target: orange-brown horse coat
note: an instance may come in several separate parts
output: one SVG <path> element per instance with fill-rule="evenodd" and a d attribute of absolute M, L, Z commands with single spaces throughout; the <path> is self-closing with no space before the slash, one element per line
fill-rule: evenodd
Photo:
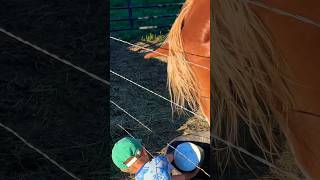
<path fill-rule="evenodd" d="M 183 48 L 186 56 L 186 59 L 192 63 L 194 63 L 190 65 L 194 74 L 199 82 L 200 89 L 201 93 L 201 102 L 199 103 L 201 107 L 203 115 L 204 115 L 210 124 L 210 0 L 193 0 L 191 9 L 185 18 L 183 22 L 181 33 L 182 33 Z M 156 51 L 167 55 L 169 54 L 168 50 L 171 42 L 167 42 L 161 46 L 163 47 L 157 49 Z M 157 58 L 162 55 L 156 53 L 148 53 L 144 58 Z M 194 64 L 201 65 L 200 66 L 192 65 Z"/>
<path fill-rule="evenodd" d="M 301 168 L 306 176 L 311 179 L 320 179 L 320 89 L 320 63 L 319 58 L 320 54 L 320 28 L 302 21 L 286 16 L 280 15 L 271 11 L 252 5 L 251 7 L 256 13 L 267 28 L 281 51 L 291 71 L 292 76 L 289 84 L 295 99 L 295 107 L 289 114 L 288 122 L 282 122 L 282 129 L 285 133 L 288 141 Z M 314 21 L 320 21 L 320 1 L 300 1 L 298 0 L 284 1 L 269 0 L 263 2 L 269 6 L 274 7 L 290 13 L 305 17 Z"/>

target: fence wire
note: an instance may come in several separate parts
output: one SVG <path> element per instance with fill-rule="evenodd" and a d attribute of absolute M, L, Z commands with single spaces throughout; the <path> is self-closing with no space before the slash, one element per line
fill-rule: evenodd
<path fill-rule="evenodd" d="M 39 149 L 34 146 L 22 137 L 16 132 L 10 128 L 6 126 L 0 122 L 0 127 L 1 127 L 9 132 L 15 136 L 26 145 L 30 148 L 37 152 L 37 153 L 41 155 L 46 159 L 57 167 L 68 175 L 72 177 L 73 179 L 80 180 L 80 178 L 75 175 L 71 172 L 69 171 L 61 165 L 51 158 L 45 153 L 43 152 Z"/>
<path fill-rule="evenodd" d="M 122 43 L 130 45 L 136 47 L 146 50 L 148 52 L 152 52 L 156 54 L 158 54 L 165 57 L 168 57 L 168 55 L 164 54 L 148 48 L 146 48 L 142 46 L 137 45 L 121 39 L 113 37 L 114 36 L 110 36 L 110 39 L 112 39 Z M 206 70 L 211 70 L 207 67 L 203 66 L 199 64 L 188 61 L 182 60 L 185 61 L 187 63 L 191 64 L 198 67 L 202 68 Z M 190 54 L 196 56 L 208 58 L 208 57 L 203 56 L 199 55 L 191 54 L 192 53 L 187 53 L 185 54 Z"/>
<path fill-rule="evenodd" d="M 28 45 L 41 52 L 48 55 L 52 58 L 64 63 L 65 64 L 69 65 L 74 68 L 79 70 L 79 69 L 86 74 L 94 79 L 95 79 L 103 83 L 103 84 L 110 85 L 110 82 L 107 81 L 95 75 L 93 77 L 92 74 L 81 68 L 72 64 L 68 61 L 64 59 L 61 61 L 61 57 L 60 59 L 58 56 L 51 53 L 27 41 L 23 40 L 23 39 L 8 32 L 1 28 L 0 27 L 0 32 L 2 32 L 7 35 L 23 43 Z M 218 137 L 214 136 L 211 136 L 214 138 L 224 143 L 229 146 L 238 150 L 246 154 L 260 162 L 261 162 L 269 166 L 269 167 L 273 167 L 281 172 L 282 172 L 284 171 L 280 169 L 275 166 L 271 163 L 269 163 L 261 158 L 258 157 L 254 155 L 240 147 L 234 145 Z M 47 159 L 51 162 L 46 156 L 43 156 Z M 9 129 L 3 128 L 7 130 Z M 285 173 L 285 172 L 283 173 L 287 174 L 289 173 Z M 25 144 L 25 141 L 21 141 L 24 142 Z"/>
<path fill-rule="evenodd" d="M 86 74 L 92 78 L 97 80 L 106 85 L 110 85 L 110 82 L 103 79 L 92 73 L 91 73 L 80 67 L 75 65 L 68 61 L 62 58 L 43 49 L 38 46 L 23 39 L 9 32 L 2 28 L 0 28 L 0 32 L 20 42 L 33 48 L 38 51 L 47 55 L 54 59 L 63 63 L 81 72 Z M 17 133 L 15 131 L 1 123 L 0 124 L 1 127 L 15 136 L 30 148 L 34 150 L 60 169 L 74 179 L 81 180 L 77 176 L 67 170 L 66 169 L 40 150 L 28 142 Z M 282 10 L 265 5 L 265 4 L 254 1 L 248 0 L 242 0 L 244 1 L 269 10 L 282 15 L 291 17 L 303 22 L 313 25 L 320 28 L 320 23 L 314 21 L 302 16 L 292 14 Z M 210 135 L 218 141 L 220 141 L 229 146 L 236 149 L 241 152 L 244 153 L 260 162 L 261 162 L 275 169 L 284 174 L 294 178 L 295 179 L 299 179 L 295 175 L 289 172 L 283 170 L 277 167 L 271 163 L 259 157 L 252 154 L 246 150 L 240 147 L 234 145 L 226 141 L 219 137 L 214 136 Z M 110 38 L 118 41 L 124 43 L 137 47 L 137 45 L 112 37 Z M 139 46 L 138 47 L 146 50 L 149 52 L 159 53 L 155 51 Z M 209 68 L 203 67 L 209 70 Z M 194 65 L 201 66 L 196 64 Z M 130 113 L 125 113 L 128 114 Z"/>
<path fill-rule="evenodd" d="M 303 16 L 290 13 L 277 8 L 271 7 L 263 3 L 257 1 L 247 0 L 242 0 L 246 2 L 254 5 L 268 10 L 281 15 L 290 17 L 302 22 L 315 26 L 319 28 L 320 28 L 320 22 L 314 21 L 310 19 Z"/>
<path fill-rule="evenodd" d="M 138 119 L 129 113 L 117 104 L 111 100 L 110 99 L 110 103 L 114 105 L 119 109 L 125 113 L 141 125 L 145 128 L 150 132 L 157 136 L 159 139 L 163 139 L 162 137 L 153 131 L 147 126 Z M 211 176 L 205 171 L 205 170 L 201 168 L 197 165 L 191 160 L 187 157 L 185 155 L 170 144 L 168 143 L 166 143 L 167 145 L 168 146 L 175 150 L 176 151 L 181 155 L 188 161 L 195 166 L 209 177 Z M 127 130 L 126 132 L 128 133 Z"/>
<path fill-rule="evenodd" d="M 110 85 L 110 83 L 109 82 L 86 70 L 70 62 L 63 58 L 60 58 L 58 55 L 51 53 L 44 49 L 40 47 L 13 34 L 9 32 L 2 28 L 0 28 L 0 32 L 24 44 L 29 46 L 38 51 L 49 56 L 54 59 L 71 67 L 87 75 L 92 78 L 97 80 L 103 83 L 103 84 Z"/>

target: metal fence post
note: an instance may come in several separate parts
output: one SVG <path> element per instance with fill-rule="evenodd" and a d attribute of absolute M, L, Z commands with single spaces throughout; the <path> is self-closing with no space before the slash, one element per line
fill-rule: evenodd
<path fill-rule="evenodd" d="M 133 22 L 132 11 L 131 0 L 127 0 L 128 4 L 128 10 L 129 22 L 130 28 L 133 28 Z"/>

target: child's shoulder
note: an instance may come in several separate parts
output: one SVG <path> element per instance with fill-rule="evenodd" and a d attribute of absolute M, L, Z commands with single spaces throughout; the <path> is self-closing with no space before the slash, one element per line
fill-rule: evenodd
<path fill-rule="evenodd" d="M 153 161 L 157 162 L 161 161 L 164 162 L 169 163 L 167 156 L 163 155 L 158 155 L 160 156 L 154 156 L 152 160 Z"/>

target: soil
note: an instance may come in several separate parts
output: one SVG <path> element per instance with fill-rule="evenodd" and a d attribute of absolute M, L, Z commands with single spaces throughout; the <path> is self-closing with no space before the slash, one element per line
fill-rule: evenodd
<path fill-rule="evenodd" d="M 110 88 L 110 99 L 116 103 L 135 117 L 152 130 L 152 132 L 149 131 L 116 107 L 111 104 L 110 113 L 110 126 L 113 143 L 124 136 L 129 135 L 117 125 L 119 124 L 131 133 L 136 138 L 142 139 L 144 146 L 154 155 L 163 153 L 161 150 L 174 138 L 188 132 L 198 130 L 196 131 L 210 130 L 206 122 L 193 118 L 187 114 L 179 116 L 176 114 L 172 115 L 172 111 L 170 103 L 110 73 L 111 90 Z M 138 48 L 131 48 L 124 44 L 111 40 L 110 43 L 110 54 L 111 52 L 110 64 L 111 70 L 161 95 L 170 99 L 166 84 L 167 80 L 166 63 L 155 59 L 147 60 L 143 58 L 145 51 Z M 110 173 L 114 175 L 109 178 L 116 179 L 132 179 L 125 174 L 121 172 L 113 165 Z M 150 46 L 142 42 L 135 43 L 153 49 L 154 45 Z"/>

